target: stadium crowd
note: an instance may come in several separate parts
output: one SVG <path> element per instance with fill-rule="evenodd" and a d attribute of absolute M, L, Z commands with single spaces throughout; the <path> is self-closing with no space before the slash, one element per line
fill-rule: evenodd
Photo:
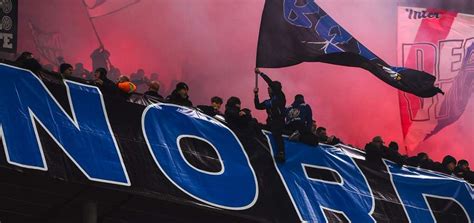
<path fill-rule="evenodd" d="M 314 146 L 320 143 L 332 145 L 344 144 L 341 139 L 327 134 L 326 128 L 317 125 L 313 119 L 310 105 L 305 103 L 304 96 L 300 94 L 296 95 L 290 106 L 286 107 L 286 98 L 280 82 L 272 80 L 258 69 L 255 69 L 255 73 L 264 79 L 268 86 L 268 99 L 261 101 L 259 97 L 259 88 L 254 88 L 254 105 L 257 110 L 266 110 L 267 114 L 266 124 L 259 123 L 252 115 L 250 109 L 241 107 L 241 100 L 234 95 L 226 101 L 224 114 L 220 111 L 224 102 L 222 98 L 217 96 L 211 98 L 209 105 L 200 105 L 194 106 L 189 97 L 189 86 L 183 82 L 177 83 L 175 89 L 165 98 L 159 94 L 160 84 L 156 79 L 158 75 L 154 74 L 147 78 L 143 70 L 139 69 L 136 73 L 129 76 L 121 75 L 117 68 L 110 66 L 104 58 L 98 59 L 97 50 L 92 54 L 94 73 L 87 71 L 82 64 L 76 64 L 75 68 L 71 65 L 64 62 L 59 65 L 58 72 L 53 72 L 51 68 L 45 69 L 34 57 L 31 52 L 24 52 L 14 61 L 3 61 L 3 62 L 30 70 L 44 80 L 53 81 L 67 79 L 97 86 L 104 95 L 115 95 L 131 102 L 136 102 L 131 98 L 141 97 L 146 99 L 146 103 L 165 102 L 195 108 L 202 112 L 223 122 L 230 128 L 239 132 L 255 133 L 263 129 L 272 132 L 277 148 L 276 161 L 285 162 L 285 149 L 283 137 L 287 135 L 289 140 L 303 143 Z M 441 163 L 434 161 L 425 153 L 420 153 L 412 157 L 400 154 L 398 144 L 393 141 L 386 146 L 382 137 L 376 136 L 365 146 L 366 160 L 369 167 L 376 169 L 384 168 L 383 159 L 387 159 L 400 165 L 406 165 L 430 170 L 464 179 L 474 185 L 474 173 L 470 170 L 469 163 L 465 160 L 457 160 L 451 155 L 445 156 Z M 137 85 L 145 86 L 146 90 L 143 94 L 137 94 Z M 110 79 L 110 72 L 115 77 L 116 81 Z"/>

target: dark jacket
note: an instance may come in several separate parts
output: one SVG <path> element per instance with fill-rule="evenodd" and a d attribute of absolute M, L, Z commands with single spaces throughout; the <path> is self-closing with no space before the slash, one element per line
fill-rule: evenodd
<path fill-rule="evenodd" d="M 32 71 L 33 73 L 38 75 L 38 73 L 42 70 L 42 66 L 39 62 L 39 61 L 33 58 L 29 59 L 18 59 L 15 63 L 16 66 Z"/>
<path fill-rule="evenodd" d="M 190 107 L 194 106 L 193 105 L 191 101 L 189 100 L 189 96 L 184 97 L 186 98 L 181 97 L 181 95 L 176 91 L 178 90 L 174 90 L 171 95 L 170 95 L 166 98 L 167 102 L 174 104 Z"/>
<path fill-rule="evenodd" d="M 394 162 L 400 165 L 403 165 L 405 163 L 405 159 L 404 158 L 398 151 L 388 148 L 385 149 L 383 156 L 384 158 Z"/>
<path fill-rule="evenodd" d="M 449 170 L 446 165 L 443 164 L 438 162 L 435 162 L 433 166 L 432 170 L 436 170 L 435 171 L 449 175 L 450 175 L 454 172 L 450 170 Z"/>
<path fill-rule="evenodd" d="M 458 166 L 457 165 L 453 172 L 457 177 L 462 178 L 464 179 L 467 174 L 467 172 L 469 171 L 465 170 L 462 169 Z"/>
<path fill-rule="evenodd" d="M 286 124 L 289 124 L 295 122 L 301 122 L 306 128 L 310 129 L 312 125 L 312 110 L 310 106 L 308 104 L 300 102 L 294 102 L 291 106 L 286 109 Z"/>
<path fill-rule="evenodd" d="M 365 154 L 366 160 L 367 165 L 373 168 L 378 169 L 382 168 L 383 165 L 382 160 L 384 154 L 384 150 L 387 148 L 383 146 L 381 148 L 377 148 L 373 143 L 370 143 L 366 144 L 365 148 L 366 156 Z"/>
<path fill-rule="evenodd" d="M 406 161 L 406 164 L 410 166 L 417 167 L 421 166 L 421 162 L 419 157 L 417 156 L 411 156 L 413 157 L 409 157 Z"/>
<path fill-rule="evenodd" d="M 472 171 L 467 171 L 466 173 L 465 171 L 464 179 L 471 184 L 474 184 L 474 172 Z"/>
<path fill-rule="evenodd" d="M 149 91 L 151 90 L 147 91 L 144 94 L 144 95 L 153 97 L 161 101 L 164 100 L 163 96 L 161 96 L 158 92 L 154 91 Z"/>
<path fill-rule="evenodd" d="M 229 126 L 233 127 L 236 126 L 240 125 L 243 121 L 242 117 L 239 114 L 241 109 L 233 105 L 226 105 L 225 115 L 225 119 Z"/>
<path fill-rule="evenodd" d="M 231 99 L 229 99 L 225 107 L 226 109 L 224 114 L 226 122 L 231 129 L 242 129 L 246 127 L 248 123 L 248 119 L 244 116 L 240 116 L 241 109 L 235 105 L 240 104 L 240 100 L 236 98 L 234 101 L 231 97 Z"/>
<path fill-rule="evenodd" d="M 425 169 L 434 170 L 436 163 L 432 161 L 434 160 L 429 159 L 424 160 L 422 163 L 421 161 L 420 167 Z"/>
<path fill-rule="evenodd" d="M 212 117 L 216 115 L 222 115 L 222 113 L 218 110 L 216 110 L 213 106 L 203 105 L 198 105 L 197 108 L 201 110 L 203 113 Z"/>
<path fill-rule="evenodd" d="M 258 94 L 255 94 L 254 102 L 256 109 L 261 110 L 266 110 L 268 115 L 267 120 L 267 124 L 269 124 L 273 121 L 279 121 L 284 122 L 285 114 L 286 97 L 282 90 L 281 83 L 272 81 L 268 76 L 263 73 L 259 73 L 265 81 L 272 90 L 272 94 L 270 95 L 270 99 L 265 100 L 261 103 L 259 99 Z"/>
<path fill-rule="evenodd" d="M 107 78 L 101 78 L 103 84 L 100 85 L 98 84 L 95 85 L 100 89 L 103 94 L 111 96 L 121 96 L 123 95 L 115 83 Z"/>
<path fill-rule="evenodd" d="M 383 163 L 382 158 L 385 159 L 389 160 L 398 164 L 399 165 L 403 165 L 405 162 L 404 158 L 397 150 L 391 149 L 383 145 L 382 144 L 381 148 L 377 148 L 373 143 L 368 143 L 365 148 L 366 154 L 366 161 L 370 163 L 368 164 L 375 165 L 382 167 Z"/>

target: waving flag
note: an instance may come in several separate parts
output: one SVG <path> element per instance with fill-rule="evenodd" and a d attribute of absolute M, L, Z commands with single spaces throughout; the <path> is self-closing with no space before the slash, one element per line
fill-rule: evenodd
<path fill-rule="evenodd" d="M 414 7 L 398 7 L 398 63 L 403 66 L 420 69 L 434 74 L 437 78 L 436 85 L 440 87 L 446 94 L 427 99 L 423 99 L 400 91 L 399 96 L 402 129 L 408 151 L 413 153 L 434 149 L 434 145 L 439 145 L 439 141 L 445 142 L 447 138 L 451 138 L 455 135 L 469 139 L 472 133 L 467 127 L 472 126 L 472 114 L 464 113 L 473 102 L 471 95 L 473 91 L 474 67 L 474 15 L 465 14 L 434 9 Z M 460 151 L 464 146 L 451 139 L 453 143 L 446 145 Z M 448 132 L 442 134 L 442 130 L 451 125 L 455 126 Z M 463 120 L 464 115 L 464 122 L 454 125 L 459 120 Z M 435 151 L 429 151 L 432 155 Z"/>
<path fill-rule="evenodd" d="M 386 83 L 400 90 L 414 94 L 421 97 L 431 97 L 442 91 L 434 85 L 435 77 L 425 72 L 401 67 L 394 67 L 389 65 L 364 46 L 320 8 L 313 0 L 266 0 L 262 17 L 257 52 L 257 67 L 275 68 L 295 65 L 304 62 L 321 62 L 346 66 L 359 67 L 367 70 Z"/>
<path fill-rule="evenodd" d="M 56 32 L 47 32 L 41 29 L 29 21 L 28 26 L 29 26 L 34 43 L 40 55 L 50 63 L 58 66 L 57 58 L 61 56 L 63 52 L 62 47 L 61 41 L 61 37 L 60 33 Z"/>
<path fill-rule="evenodd" d="M 114 13 L 134 4 L 138 3 L 141 0 L 83 0 L 85 5 L 87 8 L 89 15 L 91 18 L 103 16 L 108 15 Z"/>

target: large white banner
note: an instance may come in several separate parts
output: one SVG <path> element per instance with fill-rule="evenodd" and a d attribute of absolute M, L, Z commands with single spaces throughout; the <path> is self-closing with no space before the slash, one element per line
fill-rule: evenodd
<path fill-rule="evenodd" d="M 444 155 L 451 154 L 459 158 L 474 160 L 474 152 L 472 152 L 474 127 L 474 104 L 471 96 L 473 89 L 474 67 L 474 15 L 463 14 L 441 10 L 410 7 L 398 7 L 398 65 L 425 71 L 436 76 L 437 80 L 436 85 L 442 89 L 446 94 L 424 99 L 399 91 L 399 98 L 402 127 L 406 145 L 409 155 L 414 155 L 419 152 L 427 152 L 439 161 Z"/>

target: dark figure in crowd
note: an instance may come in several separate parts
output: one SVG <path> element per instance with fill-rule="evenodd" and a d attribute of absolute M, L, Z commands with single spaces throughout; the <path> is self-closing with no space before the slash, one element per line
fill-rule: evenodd
<path fill-rule="evenodd" d="M 455 175 L 461 178 L 465 178 L 467 172 L 468 173 L 470 171 L 469 167 L 469 163 L 465 160 L 459 160 L 456 167 L 455 166 L 454 173 Z"/>
<path fill-rule="evenodd" d="M 452 156 L 448 155 L 444 157 L 442 162 L 440 165 L 439 163 L 435 165 L 434 170 L 436 171 L 450 175 L 453 173 L 457 163 L 456 159 Z"/>
<path fill-rule="evenodd" d="M 454 171 L 454 174 L 459 177 L 463 179 L 471 184 L 474 184 L 474 172 L 471 171 L 469 165 L 469 163 L 465 160 L 460 160 L 458 163 L 458 164 Z"/>
<path fill-rule="evenodd" d="M 79 82 L 83 82 L 83 80 L 81 78 L 75 77 L 73 75 L 74 70 L 71 64 L 64 63 L 59 66 L 59 70 L 61 79 L 65 79 L 74 81 Z"/>
<path fill-rule="evenodd" d="M 256 67 L 255 73 L 263 78 L 268 85 L 268 93 L 270 98 L 261 102 L 260 101 L 258 95 L 258 88 L 254 88 L 254 102 L 256 109 L 261 110 L 266 110 L 268 116 L 266 121 L 269 128 L 276 143 L 277 147 L 276 162 L 285 162 L 285 150 L 284 143 L 282 135 L 285 127 L 285 110 L 286 100 L 285 95 L 282 90 L 282 86 L 280 82 L 276 81 L 272 81 L 267 75 L 263 73 Z"/>
<path fill-rule="evenodd" d="M 464 180 L 474 185 L 474 172 L 469 170 L 470 171 L 467 171 L 464 177 Z"/>
<path fill-rule="evenodd" d="M 316 136 L 320 142 L 325 143 L 329 140 L 328 139 L 327 132 L 325 127 L 317 127 L 315 133 Z"/>
<path fill-rule="evenodd" d="M 255 133 L 257 122 L 252 116 L 250 110 L 246 108 L 241 109 L 241 100 L 237 97 L 230 97 L 227 101 L 225 108 L 225 112 L 224 116 L 227 124 L 230 128 L 235 130 L 239 130 L 239 133 L 246 133 L 250 132 Z"/>
<path fill-rule="evenodd" d="M 384 146 L 384 142 L 383 139 L 379 136 L 375 136 L 370 143 L 366 144 L 365 148 L 366 156 L 366 161 L 369 167 L 373 168 L 374 169 L 381 169 L 383 165 L 382 159 L 384 154 L 384 152 L 387 148 Z"/>
<path fill-rule="evenodd" d="M 220 111 L 220 107 L 221 107 L 223 103 L 223 99 L 217 96 L 215 96 L 211 98 L 211 105 L 209 106 L 205 105 L 201 105 L 197 106 L 203 113 L 208 115 L 212 117 L 216 115 L 222 115 L 222 113 Z"/>
<path fill-rule="evenodd" d="M 138 69 L 136 73 L 132 74 L 130 77 L 133 82 L 137 85 L 137 92 L 143 92 L 146 88 L 148 86 L 146 86 L 149 81 L 145 75 L 145 71 L 142 69 Z"/>
<path fill-rule="evenodd" d="M 317 126 L 316 121 L 313 120 L 312 123 L 311 127 L 311 131 L 313 135 L 317 136 L 317 131 L 316 131 L 318 127 Z"/>
<path fill-rule="evenodd" d="M 181 82 L 177 84 L 175 90 L 165 99 L 170 103 L 184 106 L 191 107 L 193 106 L 192 102 L 189 99 L 188 93 L 189 89 L 188 85 L 183 82 Z"/>
<path fill-rule="evenodd" d="M 117 87 L 115 83 L 109 79 L 107 77 L 107 70 L 104 68 L 99 68 L 95 70 L 94 75 L 94 79 L 93 83 L 97 86 L 99 87 L 99 88 L 104 94 L 115 95 L 119 92 Z"/>
<path fill-rule="evenodd" d="M 245 125 L 244 120 L 245 112 L 241 110 L 241 102 L 239 98 L 234 96 L 231 96 L 227 101 L 225 107 L 225 119 L 228 125 L 233 129 L 238 129 Z"/>
<path fill-rule="evenodd" d="M 159 93 L 160 85 L 158 81 L 151 81 L 149 84 L 148 92 L 147 90 L 144 94 L 144 95 L 153 97 L 161 101 L 165 100 L 164 99 Z"/>
<path fill-rule="evenodd" d="M 114 80 L 118 80 L 122 75 L 120 69 L 112 65 L 110 65 L 110 71 L 108 73 L 109 79 Z"/>
<path fill-rule="evenodd" d="M 19 57 L 15 60 L 16 65 L 22 67 L 23 63 L 26 61 L 34 58 L 33 54 L 30 52 L 26 51 L 22 53 L 21 53 Z"/>
<path fill-rule="evenodd" d="M 110 68 L 109 67 L 109 61 L 110 53 L 101 45 L 100 47 L 93 51 L 90 57 L 92 60 L 92 66 L 93 70 L 98 70 L 96 69 L 102 68 L 106 70 L 107 72 Z"/>
<path fill-rule="evenodd" d="M 340 143 L 343 143 L 340 139 L 335 136 L 334 135 L 330 136 L 327 135 L 327 131 L 325 127 L 317 127 L 315 133 L 316 136 L 318 141 L 319 142 L 330 145 L 336 145 Z M 312 127 L 313 129 L 315 128 L 313 127 Z"/>
<path fill-rule="evenodd" d="M 132 83 L 128 77 L 124 75 L 121 75 L 118 79 L 116 84 L 119 90 L 120 95 L 125 99 L 129 99 L 134 92 L 136 91 L 136 87 L 134 83 Z"/>
<path fill-rule="evenodd" d="M 89 71 L 86 69 L 84 67 L 82 63 L 76 63 L 75 66 L 75 68 L 73 72 L 73 76 L 78 77 L 83 79 L 88 80 L 92 78 L 90 71 Z"/>
<path fill-rule="evenodd" d="M 306 144 L 316 146 L 319 144 L 318 129 L 316 122 L 317 121 L 312 120 L 312 122 L 310 130 L 310 134 L 306 136 L 305 134 L 301 137 L 300 141 Z M 323 127 L 324 131 L 326 130 Z"/>
<path fill-rule="evenodd" d="M 388 150 L 391 151 L 398 152 L 399 150 L 399 146 L 397 142 L 393 141 L 391 141 L 388 146 Z"/>
<path fill-rule="evenodd" d="M 43 69 L 47 71 L 52 72 L 54 71 L 54 65 L 50 64 L 45 64 L 47 65 L 43 65 Z"/>
<path fill-rule="evenodd" d="M 16 66 L 29 70 L 36 74 L 40 74 L 39 73 L 42 69 L 42 67 L 40 63 L 36 60 L 31 52 L 24 52 L 16 59 L 15 64 Z"/>
<path fill-rule="evenodd" d="M 171 90 L 172 86 L 173 86 L 177 85 L 180 81 L 175 79 L 173 79 L 168 86 L 169 86 L 169 89 L 164 89 L 165 92 L 173 91 Z"/>
<path fill-rule="evenodd" d="M 57 64 L 61 64 L 59 65 L 66 63 L 64 57 L 63 56 L 59 56 L 56 58 Z"/>
<path fill-rule="evenodd" d="M 247 108 L 244 108 L 240 110 L 246 114 L 244 115 L 243 116 L 243 121 L 245 125 L 246 128 L 247 129 L 242 132 L 246 133 L 250 133 L 250 135 L 254 136 L 259 132 L 260 132 L 262 128 L 260 127 L 259 126 L 258 120 L 252 116 L 251 111 L 251 110 Z"/>
<path fill-rule="evenodd" d="M 394 162 L 400 165 L 402 165 L 405 163 L 405 159 L 404 158 L 398 151 L 399 151 L 399 147 L 397 142 L 391 141 L 388 146 L 387 150 L 384 151 L 384 158 L 385 158 Z"/>
<path fill-rule="evenodd" d="M 134 73 L 129 77 L 133 80 L 132 81 L 139 83 L 137 82 L 143 82 L 145 78 L 145 71 L 142 69 L 138 69 L 136 73 Z"/>
<path fill-rule="evenodd" d="M 418 152 L 417 156 L 414 156 L 407 159 L 406 164 L 415 167 L 421 167 L 426 166 L 426 165 L 429 161 L 428 162 L 429 158 L 427 154 L 423 152 L 419 153 Z"/>
<path fill-rule="evenodd" d="M 247 108 L 244 108 L 240 111 L 243 111 L 245 113 L 244 118 L 246 118 L 248 122 L 249 121 L 254 122 L 254 124 L 256 124 L 259 122 L 254 118 L 253 117 L 251 113 L 251 110 Z"/>
<path fill-rule="evenodd" d="M 286 109 L 286 129 L 291 132 L 290 141 L 294 137 L 303 134 L 310 134 L 312 123 L 312 111 L 310 106 L 304 102 L 304 96 L 300 94 L 295 96 L 294 101 L 291 106 Z"/>
<path fill-rule="evenodd" d="M 151 73 L 150 76 L 150 81 L 157 81 L 159 78 L 159 74 L 157 73 Z"/>
<path fill-rule="evenodd" d="M 71 64 L 63 63 L 62 63 L 59 68 L 60 76 L 61 74 L 62 79 L 69 79 L 73 74 L 73 66 Z"/>

